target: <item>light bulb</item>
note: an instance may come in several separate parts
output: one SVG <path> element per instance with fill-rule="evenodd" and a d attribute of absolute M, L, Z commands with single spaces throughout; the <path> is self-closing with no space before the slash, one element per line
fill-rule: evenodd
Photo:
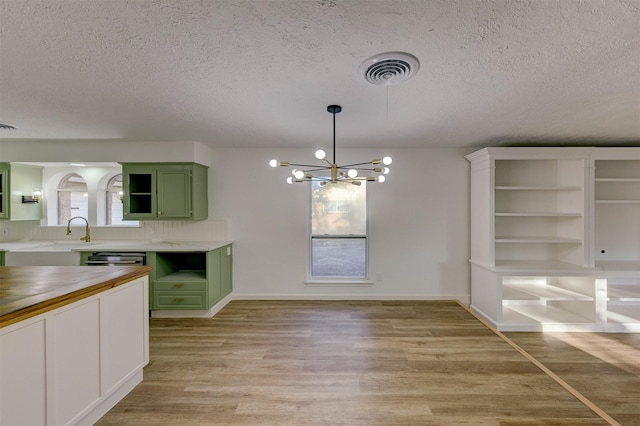
<path fill-rule="evenodd" d="M 295 171 L 294 175 L 296 178 L 297 179 L 302 179 L 305 175 L 305 173 L 301 170 L 296 170 L 296 173 Z"/>
<path fill-rule="evenodd" d="M 349 169 L 347 173 L 347 174 L 350 178 L 354 178 L 358 175 L 358 171 L 355 169 Z"/>
<path fill-rule="evenodd" d="M 290 175 L 290 177 L 287 177 L 286 182 L 289 184 L 293 184 L 293 179 Z"/>
<path fill-rule="evenodd" d="M 383 172 L 383 174 L 388 174 L 390 171 L 391 170 L 387 167 L 384 167 Z"/>
<path fill-rule="evenodd" d="M 385 156 L 382 160 L 383 164 L 386 165 L 390 165 L 392 162 L 392 158 L 388 156 Z"/>
<path fill-rule="evenodd" d="M 278 163 L 277 159 L 273 159 L 269 161 L 269 166 L 273 168 L 277 167 Z"/>
<path fill-rule="evenodd" d="M 326 158 L 326 153 L 324 150 L 320 149 L 315 152 L 315 157 L 320 160 Z"/>
<path fill-rule="evenodd" d="M 379 175 L 377 179 L 379 183 L 385 182 L 386 179 L 384 175 Z"/>

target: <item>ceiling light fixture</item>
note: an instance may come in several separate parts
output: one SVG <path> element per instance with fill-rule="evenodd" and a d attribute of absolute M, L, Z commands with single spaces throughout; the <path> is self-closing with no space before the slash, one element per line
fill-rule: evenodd
<path fill-rule="evenodd" d="M 338 165 L 336 161 L 336 114 L 342 112 L 342 107 L 338 105 L 329 105 L 326 110 L 333 115 L 333 162 L 327 160 L 325 151 L 320 149 L 315 152 L 315 156 L 318 160 L 322 160 L 326 161 L 327 165 L 310 165 L 285 162 L 281 162 L 276 159 L 270 160 L 269 165 L 274 168 L 278 166 L 287 167 L 292 166 L 304 168 L 302 169 L 295 168 L 292 172 L 293 176 L 289 176 L 286 180 L 288 184 L 315 180 L 320 181 L 320 185 L 339 182 L 350 183 L 356 185 L 361 185 L 363 181 L 371 181 L 384 182 L 389 171 L 389 166 L 392 162 L 391 157 L 387 156 L 383 158 L 360 163 L 349 164 L 345 165 Z M 362 167 L 367 165 L 371 165 L 374 167 Z"/>

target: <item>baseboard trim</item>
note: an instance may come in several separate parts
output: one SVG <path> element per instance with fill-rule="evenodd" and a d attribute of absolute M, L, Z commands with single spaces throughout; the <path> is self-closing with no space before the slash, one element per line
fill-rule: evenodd
<path fill-rule="evenodd" d="M 301 295 L 283 294 L 252 294 L 232 293 L 233 300 L 380 300 L 378 301 L 391 300 L 395 301 L 404 300 L 410 301 L 443 300 L 457 300 L 466 305 L 470 304 L 470 295 L 456 295 L 452 294 L 436 295 L 399 295 L 377 294 L 319 294 L 305 294 Z"/>

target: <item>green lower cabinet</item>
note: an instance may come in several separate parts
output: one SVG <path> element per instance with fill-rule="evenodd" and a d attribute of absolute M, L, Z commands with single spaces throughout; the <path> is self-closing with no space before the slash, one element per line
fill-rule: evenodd
<path fill-rule="evenodd" d="M 0 251 L 0 266 L 4 266 L 5 264 L 5 253 L 4 251 Z"/>
<path fill-rule="evenodd" d="M 150 276 L 150 304 L 152 310 L 208 310 L 232 291 L 231 275 L 232 258 L 231 245 L 214 250 L 205 252 L 153 252 L 147 253 L 147 264 L 153 267 Z"/>

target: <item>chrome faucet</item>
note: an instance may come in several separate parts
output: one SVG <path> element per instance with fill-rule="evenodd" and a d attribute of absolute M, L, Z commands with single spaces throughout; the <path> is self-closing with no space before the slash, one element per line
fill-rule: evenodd
<path fill-rule="evenodd" d="M 86 225 L 85 231 L 86 233 L 85 237 L 79 239 L 86 242 L 90 242 L 91 238 L 90 237 L 90 232 L 88 220 L 86 218 L 79 216 L 75 217 L 72 217 L 68 222 L 66 233 L 66 235 L 71 235 L 71 229 L 70 225 L 72 220 L 77 219 L 81 219 L 85 221 Z"/>

